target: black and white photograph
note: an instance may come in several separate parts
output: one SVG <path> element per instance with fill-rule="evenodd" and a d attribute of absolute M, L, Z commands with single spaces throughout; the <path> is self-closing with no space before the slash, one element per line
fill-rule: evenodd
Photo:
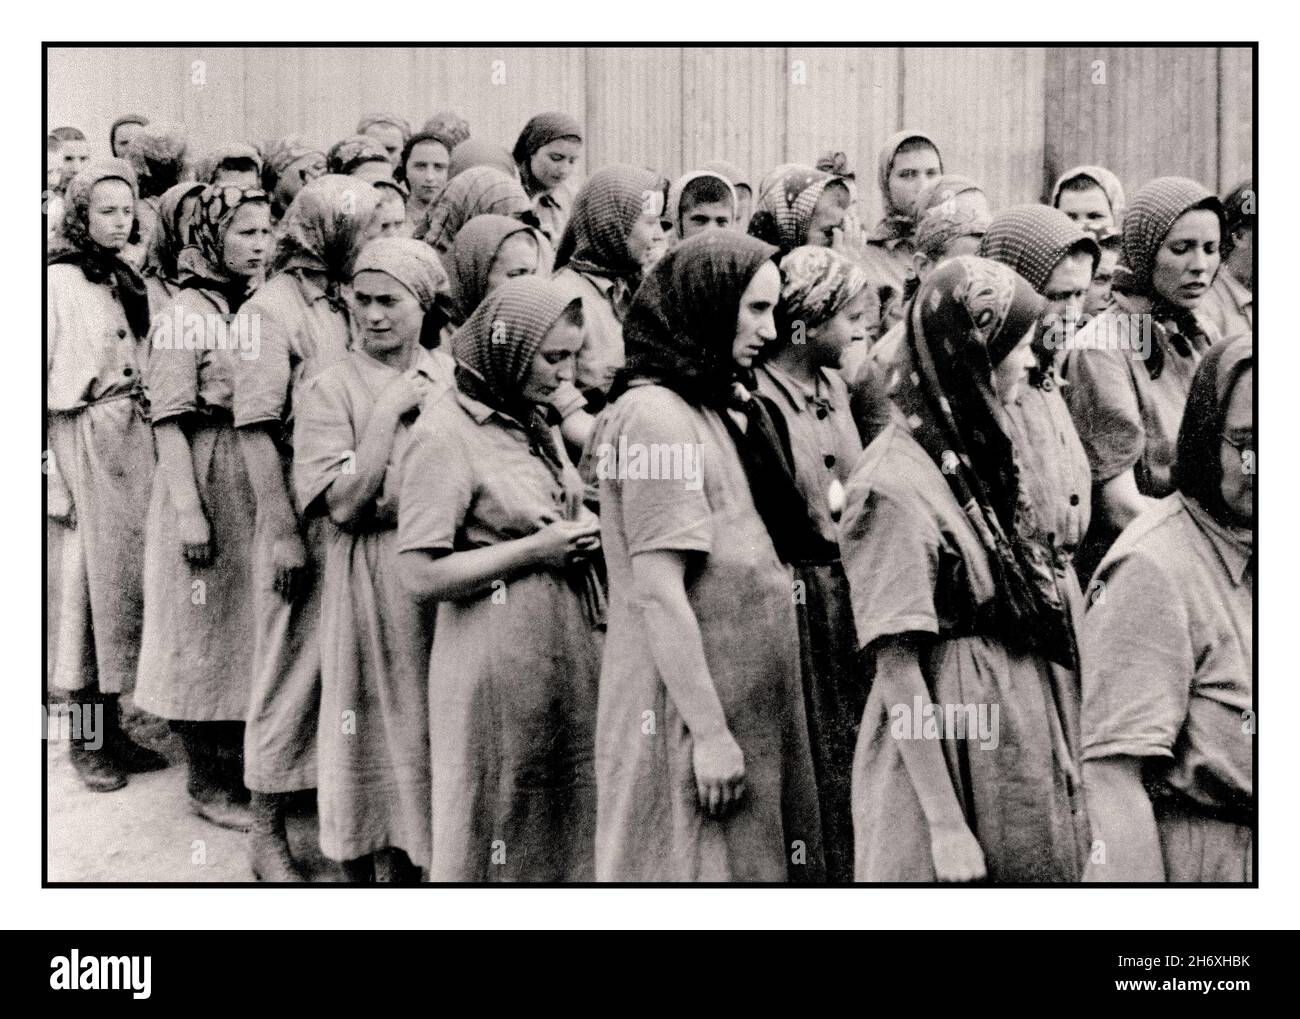
<path fill-rule="evenodd" d="M 294 924 L 293 909 L 335 909 L 341 886 L 428 911 L 451 889 L 561 913 L 578 889 L 606 890 L 627 907 L 667 892 L 704 927 L 737 895 L 800 896 L 868 916 L 885 892 L 927 923 L 988 925 L 997 888 L 1047 893 L 1035 925 L 1058 926 L 1085 897 L 1103 913 L 1187 895 L 1186 905 L 1261 890 L 1294 867 L 1291 829 L 1259 827 L 1260 741 L 1290 742 L 1282 724 L 1259 736 L 1255 317 L 1260 26 L 1201 25 L 1242 41 L 844 41 L 494 42 L 483 10 L 480 42 L 252 41 L 180 41 L 72 41 L 74 23 L 38 42 L 46 150 L 42 196 L 43 311 L 26 283 L 11 292 L 43 330 L 42 526 L 25 509 L 13 537 L 42 553 L 41 638 L 14 688 L 41 683 L 40 815 L 22 818 L 40 869 L 19 878 L 38 895 L 187 896 L 225 885 L 267 926 Z M 1294 810 L 1292 766 L 1263 768 L 1276 808 Z M 77 958 L 53 963 L 52 989 L 81 989 Z M 1118 15 L 1082 30 L 1124 38 Z M 1225 955 L 1218 975 L 1250 977 Z"/>

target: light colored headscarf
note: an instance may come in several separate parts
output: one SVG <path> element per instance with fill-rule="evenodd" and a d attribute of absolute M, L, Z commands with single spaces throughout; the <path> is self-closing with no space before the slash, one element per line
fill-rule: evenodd
<path fill-rule="evenodd" d="M 918 194 L 915 207 L 917 220 L 927 212 L 944 204 L 950 199 L 955 199 L 958 195 L 969 192 L 983 193 L 981 186 L 971 178 L 957 174 L 942 174 L 924 186 Z"/>
<path fill-rule="evenodd" d="M 508 151 L 502 146 L 482 139 L 468 139 L 459 143 L 451 151 L 448 173 L 449 181 L 468 169 L 478 166 L 490 166 L 500 170 L 513 178 L 518 178 L 518 167 Z"/>
<path fill-rule="evenodd" d="M 273 191 L 287 168 L 300 159 L 312 155 L 319 155 L 323 163 L 326 154 L 319 148 L 305 141 L 301 136 L 291 135 L 273 141 L 267 144 L 263 177 L 263 183 L 267 190 Z"/>
<path fill-rule="evenodd" d="M 488 166 L 471 167 L 451 180 L 438 198 L 429 208 L 415 232 L 415 238 L 424 240 L 442 254 L 449 251 L 459 230 L 473 217 L 488 213 L 510 216 L 519 216 L 531 211 L 531 205 L 519 182 L 498 169 Z"/>
<path fill-rule="evenodd" d="M 943 171 L 942 154 L 930 136 L 922 132 L 913 130 L 903 130 L 892 134 L 879 151 L 877 162 L 879 185 L 885 210 L 885 214 L 873 235 L 872 240 L 891 240 L 905 238 L 912 234 L 916 222 L 914 214 L 900 212 L 893 205 L 889 183 L 894 161 L 900 148 L 907 142 L 917 139 L 926 142 L 939 154 L 941 175 Z"/>
<path fill-rule="evenodd" d="M 356 128 L 356 135 L 364 135 L 369 127 L 380 124 L 396 127 L 401 132 L 404 143 L 411 133 L 410 125 L 405 119 L 397 115 L 389 113 L 372 113 L 360 118 Z"/>
<path fill-rule="evenodd" d="M 540 258 L 541 240 L 534 229 L 514 218 L 492 214 L 474 216 L 457 234 L 448 260 L 450 272 L 450 290 L 461 321 L 468 317 L 482 301 L 488 290 L 488 277 L 500 249 L 508 238 L 523 233 L 531 237 L 538 246 Z"/>
<path fill-rule="evenodd" d="M 807 233 L 818 201 L 829 185 L 843 183 L 831 174 L 805 166 L 791 165 L 773 180 L 770 174 L 762 193 L 757 200 L 748 231 L 751 235 L 776 246 L 785 254 L 807 243 Z"/>
<path fill-rule="evenodd" d="M 255 147 L 245 142 L 227 142 L 214 147 L 202 155 L 195 164 L 195 178 L 205 184 L 212 183 L 212 179 L 221 163 L 227 160 L 246 159 L 254 162 L 257 174 L 260 181 L 263 162 L 261 155 Z"/>
<path fill-rule="evenodd" d="M 572 214 L 558 248 L 555 263 L 557 269 L 567 265 L 580 272 L 615 279 L 640 276 L 640 267 L 628 250 L 627 237 L 638 220 L 647 210 L 647 202 L 662 202 L 665 182 L 657 172 L 627 164 L 614 164 L 602 168 L 588 177 L 575 198 Z"/>
<path fill-rule="evenodd" d="M 422 128 L 422 132 L 437 135 L 450 150 L 461 144 L 471 136 L 469 123 L 462 117 L 454 112 L 442 111 L 432 115 L 426 122 Z"/>
<path fill-rule="evenodd" d="M 713 178 L 725 185 L 730 196 L 733 219 L 737 214 L 738 199 L 734 184 L 723 174 L 710 170 L 696 170 L 687 173 L 676 179 L 669 189 L 666 205 L 666 213 L 673 225 L 674 230 L 679 239 L 682 235 L 682 217 L 681 204 L 686 188 L 696 180 L 707 177 Z"/>
<path fill-rule="evenodd" d="M 914 249 L 932 260 L 939 259 L 952 241 L 960 237 L 984 237 L 991 221 L 988 216 L 972 211 L 955 210 L 950 212 L 942 204 L 922 213 L 913 236 Z"/>
<path fill-rule="evenodd" d="M 132 124 L 144 127 L 149 124 L 148 118 L 140 114 L 127 114 L 116 118 L 110 128 L 110 150 L 113 158 L 126 158 L 117 153 L 116 134 L 119 127 L 128 124 Z"/>
<path fill-rule="evenodd" d="M 749 176 L 736 165 L 724 160 L 712 160 L 701 164 L 700 168 L 705 171 L 717 174 L 725 179 L 736 188 L 744 187 L 752 193 L 753 187 Z"/>
<path fill-rule="evenodd" d="M 432 308 L 439 294 L 446 291 L 448 284 L 447 274 L 438 258 L 426 244 L 411 238 L 381 237 L 366 243 L 355 261 L 352 274 L 353 278 L 363 271 L 375 271 L 385 273 L 401 284 L 414 295 L 426 313 Z"/>
<path fill-rule="evenodd" d="M 1058 208 L 1063 186 L 1068 182 L 1080 177 L 1087 178 L 1096 184 L 1106 195 L 1116 224 L 1122 224 L 1126 208 L 1125 192 L 1117 176 L 1105 167 L 1090 165 L 1081 165 L 1068 170 L 1057 179 L 1052 191 L 1051 205 Z"/>
<path fill-rule="evenodd" d="M 99 247 L 89 237 L 89 204 L 91 191 L 96 184 L 109 179 L 120 179 L 129 185 L 133 198 L 138 199 L 138 183 L 133 168 L 125 160 L 117 158 L 93 160 L 84 166 L 70 181 L 65 194 L 64 218 L 60 240 L 61 246 L 85 252 Z M 138 215 L 132 226 L 132 239 L 130 243 L 135 243 L 139 227 Z"/>
<path fill-rule="evenodd" d="M 373 186 L 354 177 L 328 174 L 307 183 L 292 202 L 281 224 L 281 234 L 273 265 L 273 272 L 301 269 L 325 274 L 330 284 L 336 286 L 350 280 L 353 263 L 363 242 L 364 233 L 374 220 L 380 204 L 380 196 Z"/>

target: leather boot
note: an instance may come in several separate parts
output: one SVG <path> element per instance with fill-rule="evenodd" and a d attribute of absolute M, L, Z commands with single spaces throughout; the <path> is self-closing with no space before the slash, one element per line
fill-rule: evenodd
<path fill-rule="evenodd" d="M 286 794 L 253 792 L 251 797 L 252 823 L 249 839 L 250 863 L 256 880 L 271 883 L 304 883 L 307 879 L 294 860 L 288 846 L 285 817 Z"/>
<path fill-rule="evenodd" d="M 96 689 L 89 688 L 70 693 L 62 703 L 69 705 L 73 714 L 72 727 L 69 742 L 69 761 L 87 789 L 96 792 L 114 791 L 126 787 L 128 780 L 121 765 L 109 751 L 100 696 Z"/>
<path fill-rule="evenodd" d="M 104 748 L 116 761 L 124 773 L 142 773 L 165 769 L 169 763 L 163 755 L 131 740 L 121 726 L 119 694 L 100 694 L 100 701 L 103 705 Z"/>
<path fill-rule="evenodd" d="M 247 806 L 236 802 L 222 781 L 221 762 L 213 732 L 214 723 L 194 722 L 173 723 L 173 728 L 179 734 L 187 756 L 189 771 L 187 787 L 190 810 L 204 820 L 230 830 L 248 832 L 252 825 L 251 811 Z"/>

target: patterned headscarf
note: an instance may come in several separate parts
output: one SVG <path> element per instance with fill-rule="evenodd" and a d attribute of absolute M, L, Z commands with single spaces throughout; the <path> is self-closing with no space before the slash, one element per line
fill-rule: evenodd
<path fill-rule="evenodd" d="M 327 174 L 307 183 L 295 198 L 280 225 L 281 234 L 272 268 L 274 272 L 302 270 L 324 274 L 332 297 L 337 300 L 337 287 L 350 280 L 353 263 L 363 242 L 364 234 L 376 218 L 381 197 L 373 186 L 354 177 Z"/>
<path fill-rule="evenodd" d="M 468 169 L 478 166 L 490 166 L 500 170 L 513 178 L 518 179 L 519 168 L 509 153 L 503 146 L 485 140 L 469 139 L 458 143 L 451 151 L 449 170 L 449 179 L 454 178 Z"/>
<path fill-rule="evenodd" d="M 676 179 L 669 189 L 666 204 L 666 214 L 679 238 L 682 234 L 682 218 L 681 203 L 687 187 L 696 180 L 707 177 L 713 178 L 721 182 L 726 188 L 730 196 L 733 219 L 736 214 L 738 202 L 735 187 L 729 179 L 716 171 L 704 170 L 690 171 Z"/>
<path fill-rule="evenodd" d="M 439 259 L 426 244 L 411 238 L 393 237 L 380 237 L 366 243 L 354 263 L 353 278 L 363 271 L 377 271 L 389 275 L 413 294 L 425 312 L 431 310 L 440 293 L 445 293 L 448 285 L 448 276 Z"/>
<path fill-rule="evenodd" d="M 449 260 L 451 293 L 460 322 L 472 314 L 487 293 L 489 275 L 500 248 L 508 238 L 522 233 L 531 237 L 540 249 L 540 240 L 535 230 L 517 219 L 492 214 L 473 217 L 457 235 L 452 247 Z"/>
<path fill-rule="evenodd" d="M 1008 266 L 1025 278 L 1036 292 L 1042 292 L 1057 265 L 1069 254 L 1083 252 L 1091 256 L 1094 272 L 1100 259 L 1100 248 L 1093 238 L 1060 210 L 1040 204 L 1026 204 L 1003 210 L 993 217 L 980 247 L 979 255 Z"/>
<path fill-rule="evenodd" d="M 1222 476 L 1220 453 L 1229 399 L 1242 375 L 1254 365 L 1253 338 L 1247 334 L 1215 345 L 1204 356 L 1192 381 L 1178 438 L 1172 476 L 1174 486 L 1186 496 L 1192 497 L 1221 525 L 1240 528 L 1242 524 L 1224 503 L 1221 490 Z"/>
<path fill-rule="evenodd" d="M 357 124 L 356 135 L 364 135 L 369 127 L 379 124 L 387 125 L 398 128 L 402 135 L 403 143 L 411 134 L 410 124 L 403 118 L 397 115 L 389 113 L 373 113 L 362 117 Z"/>
<path fill-rule="evenodd" d="M 960 237 L 984 237 L 991 221 L 989 217 L 976 211 L 948 210 L 941 204 L 925 212 L 918 221 L 913 238 L 914 249 L 932 260 L 940 259 L 951 242 Z"/>
<path fill-rule="evenodd" d="M 207 185 L 200 194 L 192 225 L 192 243 L 181 251 L 178 260 L 179 283 L 184 287 L 216 290 L 225 296 L 231 312 L 235 312 L 249 295 L 257 280 L 230 275 L 223 263 L 225 235 L 239 207 L 251 203 L 271 204 L 269 195 L 261 189 L 241 188 L 231 185 Z"/>
<path fill-rule="evenodd" d="M 184 129 L 178 126 L 157 125 L 144 128 L 134 138 L 125 158 L 136 172 L 141 199 L 153 199 L 181 181 L 188 152 L 188 144 Z"/>
<path fill-rule="evenodd" d="M 816 561 L 828 552 L 810 523 L 806 502 L 796 486 L 786 444 L 777 425 L 779 415 L 767 401 L 744 384 L 753 378 L 738 369 L 732 358 L 741 298 L 757 272 L 778 253 L 776 247 L 736 231 L 704 231 L 676 245 L 655 265 L 636 294 L 623 324 L 626 361 L 610 391 L 610 403 L 618 400 L 637 380 L 648 380 L 673 390 L 693 405 L 720 411 L 744 468 L 754 503 L 783 562 Z M 747 426 L 742 429 L 732 418 L 731 409 L 744 416 Z"/>
<path fill-rule="evenodd" d="M 828 186 L 839 181 L 829 173 L 802 166 L 790 165 L 773 180 L 769 178 L 757 201 L 748 228 L 751 235 L 776 246 L 785 254 L 797 247 L 807 244 L 807 234 L 817 202 Z"/>
<path fill-rule="evenodd" d="M 488 213 L 518 217 L 531 211 L 531 204 L 517 181 L 494 167 L 481 166 L 468 169 L 450 182 L 436 201 L 429 207 L 423 220 L 416 228 L 415 236 L 431 245 L 442 254 L 449 251 L 458 231 L 473 217 Z"/>
<path fill-rule="evenodd" d="M 639 276 L 640 267 L 627 248 L 628 235 L 640 217 L 648 211 L 648 203 L 663 208 L 665 180 L 654 171 L 625 164 L 613 164 L 596 171 L 585 182 L 576 195 L 572 213 L 558 247 L 555 262 L 556 270 L 568 264 L 576 271 L 608 278 L 625 280 Z"/>
<path fill-rule="evenodd" d="M 66 190 L 64 219 L 58 245 L 47 259 L 47 264 L 77 264 L 89 282 L 106 283 L 111 277 L 131 329 L 136 339 L 144 339 L 149 330 L 150 316 L 147 291 L 143 279 L 116 251 L 102 247 L 92 239 L 89 229 L 89 204 L 94 185 L 107 180 L 121 180 L 129 185 L 133 200 L 138 201 L 137 181 L 130 165 L 122 159 L 103 159 L 89 162 L 71 181 Z M 139 220 L 134 218 L 127 243 L 138 243 Z"/>
<path fill-rule="evenodd" d="M 889 180 L 897 153 L 904 143 L 915 139 L 927 142 L 939 154 L 939 149 L 930 136 L 916 130 L 902 130 L 890 136 L 878 152 L 878 181 L 885 209 L 885 213 L 873 236 L 872 240 L 889 240 L 907 238 L 913 233 L 916 221 L 915 213 L 903 213 L 893 206 Z M 944 171 L 940 153 L 940 174 Z"/>
<path fill-rule="evenodd" d="M 471 137 L 471 133 L 469 124 L 465 119 L 454 112 L 442 111 L 432 115 L 422 127 L 422 132 L 436 135 L 443 140 L 450 151 Z"/>
<path fill-rule="evenodd" d="M 1011 353 L 1044 310 L 1045 303 L 1020 276 L 1002 264 L 970 255 L 944 261 L 923 283 L 908 312 L 906 345 L 891 370 L 890 393 L 912 434 L 934 462 L 986 550 L 998 594 L 980 609 L 983 617 L 975 621 L 1014 646 L 1032 647 L 1054 661 L 1074 668 L 1076 659 L 1069 613 L 1055 585 L 1045 551 L 1024 538 L 1035 510 L 1020 486 L 1016 450 L 1004 427 L 1005 415 L 992 388 L 991 373 Z"/>
<path fill-rule="evenodd" d="M 128 124 L 138 125 L 142 127 L 149 125 L 148 118 L 140 114 L 127 114 L 116 118 L 110 128 L 110 150 L 113 158 L 125 158 L 117 151 L 116 134 L 119 127 Z"/>
<path fill-rule="evenodd" d="M 778 341 L 788 341 L 795 323 L 801 321 L 806 328 L 819 326 L 832 318 L 869 286 L 868 277 L 859 265 L 850 259 L 828 248 L 801 245 L 781 259 L 780 266 L 783 281 L 780 304 L 777 310 Z"/>
<path fill-rule="evenodd" d="M 529 120 L 521 132 L 511 153 L 519 168 L 520 178 L 526 192 L 531 196 L 545 189 L 533 175 L 530 166 L 532 156 L 547 144 L 562 138 L 572 138 L 580 142 L 583 140 L 583 129 L 575 118 L 561 112 L 547 112 L 535 116 Z"/>
<path fill-rule="evenodd" d="M 969 192 L 978 192 L 982 194 L 983 190 L 977 182 L 967 176 L 956 174 L 942 174 L 918 191 L 915 216 L 918 220 L 928 211 L 943 206 L 950 200 L 955 200 L 957 196 Z"/>
<path fill-rule="evenodd" d="M 1122 184 L 1114 173 L 1104 167 L 1089 165 L 1081 165 L 1068 170 L 1059 177 L 1053 187 L 1051 201 L 1052 207 L 1058 207 L 1062 190 L 1065 184 L 1082 176 L 1092 181 L 1105 193 L 1116 225 L 1122 224 L 1126 209 L 1125 193 Z"/>
<path fill-rule="evenodd" d="M 182 250 L 192 242 L 192 216 L 185 216 L 184 204 L 188 198 L 203 191 L 206 186 L 199 181 L 188 181 L 175 185 L 163 194 L 159 202 L 157 225 L 150 239 L 150 245 L 143 272 L 147 276 L 153 276 L 173 284 L 178 283 L 178 258 Z"/>
<path fill-rule="evenodd" d="M 318 155 L 322 163 L 326 161 L 325 153 L 317 147 L 305 141 L 301 136 L 292 135 L 269 142 L 265 149 L 265 161 L 262 178 L 264 188 L 270 192 L 274 191 L 287 168 L 297 161 L 308 156 Z"/>
<path fill-rule="evenodd" d="M 832 149 L 821 154 L 814 164 L 816 169 L 832 174 L 833 176 L 855 180 L 857 175 L 852 167 L 847 153 Z"/>
<path fill-rule="evenodd" d="M 228 160 L 240 159 L 251 160 L 255 165 L 256 171 L 260 180 L 263 161 L 261 155 L 255 147 L 243 142 L 228 142 L 214 147 L 202 155 L 195 164 L 195 178 L 205 184 L 210 183 L 221 163 Z"/>
<path fill-rule="evenodd" d="M 733 188 L 746 187 L 752 194 L 753 188 L 749 176 L 736 165 L 724 160 L 713 160 L 701 164 L 701 169 L 719 175 L 732 184 Z"/>
<path fill-rule="evenodd" d="M 391 163 L 386 150 L 375 138 L 359 134 L 341 140 L 331 147 L 326 155 L 327 172 L 346 176 L 351 174 L 356 168 L 365 163 L 372 162 Z"/>

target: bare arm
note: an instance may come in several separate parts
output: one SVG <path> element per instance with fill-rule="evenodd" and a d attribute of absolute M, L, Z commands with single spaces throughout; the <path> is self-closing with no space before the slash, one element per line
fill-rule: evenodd
<path fill-rule="evenodd" d="M 169 491 L 177 516 L 182 552 L 186 559 L 196 565 L 204 565 L 210 561 L 212 552 L 210 527 L 203 508 L 194 472 L 191 448 L 186 434 L 176 419 L 168 419 L 154 425 L 154 432 L 158 454 L 158 463 Z"/>
<path fill-rule="evenodd" d="M 240 446 L 257 503 L 258 512 L 264 519 L 273 544 L 272 559 L 275 574 L 274 587 L 287 600 L 294 600 L 302 591 L 302 584 L 305 579 L 306 554 L 279 454 L 270 433 L 264 427 L 253 426 L 238 429 Z"/>
<path fill-rule="evenodd" d="M 1164 882 L 1166 878 L 1161 848 L 1152 805 L 1141 780 L 1142 759 L 1130 756 L 1115 756 L 1083 762 L 1083 780 L 1094 842 L 1104 850 L 1104 863 L 1090 862 L 1084 876 L 1087 882 Z"/>
<path fill-rule="evenodd" d="M 1120 531 L 1142 512 L 1156 501 L 1140 493 L 1137 487 L 1133 469 L 1131 468 L 1103 483 L 1099 493 L 1102 512 L 1105 518 L 1116 531 Z"/>

